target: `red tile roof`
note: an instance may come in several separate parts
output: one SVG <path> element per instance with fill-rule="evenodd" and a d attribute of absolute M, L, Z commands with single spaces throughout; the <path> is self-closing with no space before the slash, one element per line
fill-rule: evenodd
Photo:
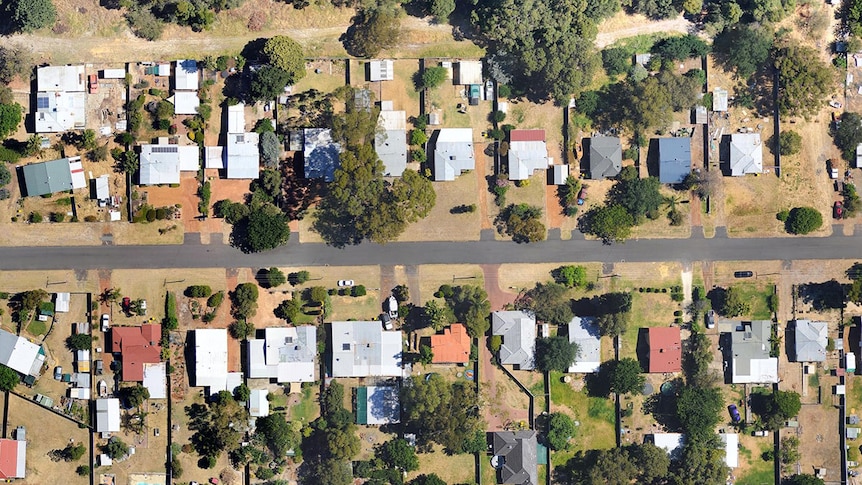
<path fill-rule="evenodd" d="M 510 142 L 521 141 L 545 141 L 545 131 L 541 129 L 535 129 L 531 130 L 510 130 Z"/>
<path fill-rule="evenodd" d="M 161 324 L 151 324 L 138 327 L 111 327 L 111 353 L 121 353 L 122 369 L 122 380 L 143 382 L 143 368 L 145 363 L 158 363 L 161 359 L 161 349 L 160 345 L 161 333 Z"/>
<path fill-rule="evenodd" d="M 648 341 L 649 349 L 649 373 L 660 373 L 677 372 L 681 371 L 681 346 L 680 331 L 678 327 L 658 327 L 654 328 L 650 328 Z"/>
<path fill-rule="evenodd" d="M 5 479 L 18 477 L 17 462 L 19 441 L 8 439 L 0 439 L 0 478 Z"/>
<path fill-rule="evenodd" d="M 431 347 L 433 355 L 432 363 L 465 363 L 469 361 L 471 340 L 467 333 L 464 325 L 456 323 L 445 329 L 442 334 L 431 335 Z"/>

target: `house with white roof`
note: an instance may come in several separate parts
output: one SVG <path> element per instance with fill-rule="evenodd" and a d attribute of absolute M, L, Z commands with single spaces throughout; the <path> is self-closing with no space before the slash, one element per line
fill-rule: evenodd
<path fill-rule="evenodd" d="M 175 64 L 175 84 L 174 89 L 178 91 L 197 91 L 199 88 L 199 73 L 197 63 L 195 60 L 177 60 Z"/>
<path fill-rule="evenodd" d="M 115 398 L 104 398 L 100 399 L 96 399 L 96 426 L 95 431 L 103 434 L 116 432 L 120 432 L 120 406 L 119 399 Z"/>
<path fill-rule="evenodd" d="M 366 75 L 369 82 L 389 81 L 394 79 L 394 64 L 393 60 L 372 60 L 366 63 Z"/>
<path fill-rule="evenodd" d="M 260 160 L 259 143 L 259 134 L 254 132 L 245 132 L 245 126 L 244 103 L 228 106 L 228 125 L 227 144 L 225 148 L 226 158 L 226 178 L 231 179 L 257 179 L 259 175 Z"/>
<path fill-rule="evenodd" d="M 742 176 L 748 174 L 759 174 L 763 172 L 763 159 L 761 138 L 759 133 L 735 133 L 730 136 L 730 145 L 729 160 L 731 176 Z"/>
<path fill-rule="evenodd" d="M 264 417 L 270 415 L 269 402 L 267 398 L 269 391 L 264 389 L 251 389 L 248 403 L 249 411 L 249 415 L 252 417 Z"/>
<path fill-rule="evenodd" d="M 794 345 L 795 351 L 793 357 L 793 361 L 798 362 L 822 362 L 826 360 L 826 349 L 828 345 L 828 327 L 826 322 L 813 322 L 809 320 L 794 320 L 793 325 Z"/>
<path fill-rule="evenodd" d="M 737 325 L 731 333 L 731 343 L 729 368 L 730 372 L 731 383 L 738 384 L 756 383 L 761 384 L 778 382 L 778 358 L 770 356 L 771 348 L 770 338 L 773 322 L 766 320 L 757 320 L 748 322 L 735 322 Z"/>
<path fill-rule="evenodd" d="M 4 330 L 0 330 L 0 363 L 25 376 L 29 376 L 38 377 L 45 360 L 45 353 L 42 347 L 24 338 L 11 333 Z"/>
<path fill-rule="evenodd" d="M 482 64 L 481 60 L 463 60 L 454 63 L 453 81 L 455 85 L 478 85 L 483 83 L 482 72 Z"/>
<path fill-rule="evenodd" d="M 513 365 L 518 370 L 534 370 L 535 345 L 536 341 L 536 324 L 535 315 L 522 311 L 498 311 L 492 313 L 492 335 L 502 336 L 502 344 L 499 353 L 500 363 L 506 365 Z"/>
<path fill-rule="evenodd" d="M 546 170 L 553 160 L 548 156 L 544 130 L 538 129 L 530 130 L 510 130 L 509 135 L 509 147 L 508 156 L 509 180 L 525 180 L 531 177 L 535 170 Z"/>
<path fill-rule="evenodd" d="M 269 327 L 264 329 L 264 339 L 248 339 L 248 365 L 247 369 L 249 378 L 259 378 L 272 379 L 279 383 L 291 383 L 314 382 L 315 377 L 317 346 L 317 327 L 310 325 L 292 327 Z"/>
<path fill-rule="evenodd" d="M 400 331 L 388 331 L 383 329 L 382 324 L 378 321 L 351 321 L 347 322 L 331 322 L 332 361 L 330 370 L 333 377 L 402 377 L 402 335 Z"/>
<path fill-rule="evenodd" d="M 384 166 L 384 176 L 400 177 L 406 168 L 408 147 L 407 146 L 406 114 L 404 110 L 393 111 L 391 101 L 382 101 L 378 121 L 379 129 L 375 135 L 374 147 L 377 154 Z"/>
<path fill-rule="evenodd" d="M 167 137 L 160 137 L 157 144 L 141 144 L 139 175 L 139 185 L 180 184 L 180 171 L 198 171 L 200 167 L 200 151 L 198 145 L 184 145 L 172 144 Z"/>
<path fill-rule="evenodd" d="M 720 433 L 719 436 L 724 446 L 725 456 L 724 460 L 726 465 L 730 468 L 734 468 L 738 467 L 739 457 L 739 435 L 736 433 Z"/>
<path fill-rule="evenodd" d="M 568 372 L 573 373 L 593 373 L 598 372 L 601 362 L 601 337 L 596 317 L 580 317 L 574 316 L 568 325 L 568 336 L 569 342 L 577 344 L 578 348 L 578 354 L 574 363 L 568 367 Z"/>
<path fill-rule="evenodd" d="M 37 84 L 36 107 L 34 111 L 35 129 L 36 133 L 52 133 L 84 128 L 86 124 L 86 80 L 85 69 L 83 65 L 74 66 L 49 66 L 37 68 Z"/>
<path fill-rule="evenodd" d="M 227 346 L 228 338 L 227 329 L 198 329 L 194 332 L 194 374 L 196 387 L 207 387 L 211 395 L 223 391 L 231 392 L 242 383 L 242 372 L 229 372 L 227 363 L 228 357 Z"/>
<path fill-rule="evenodd" d="M 60 313 L 66 313 L 70 311 L 70 306 L 71 294 L 67 292 L 61 292 L 59 293 L 55 293 L 55 312 Z"/>
<path fill-rule="evenodd" d="M 431 164 L 434 168 L 434 181 L 452 181 L 464 171 L 475 169 L 475 161 L 472 128 L 442 128 L 434 133 L 430 142 L 433 146 Z"/>
<path fill-rule="evenodd" d="M 175 91 L 174 95 L 168 98 L 166 100 L 174 105 L 174 113 L 178 115 L 194 115 L 198 113 L 198 109 L 200 105 L 200 100 L 196 91 Z"/>
<path fill-rule="evenodd" d="M 167 362 L 159 362 L 157 363 L 143 363 L 143 379 L 142 384 L 148 391 L 150 395 L 150 399 L 167 399 Z"/>

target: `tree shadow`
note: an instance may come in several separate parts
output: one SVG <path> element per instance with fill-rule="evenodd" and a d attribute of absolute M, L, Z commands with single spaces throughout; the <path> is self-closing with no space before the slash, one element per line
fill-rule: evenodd
<path fill-rule="evenodd" d="M 610 386 L 612 369 L 616 362 L 617 361 L 607 361 L 602 363 L 598 372 L 589 374 L 585 377 L 585 381 L 587 392 L 590 397 L 608 397 L 611 391 Z"/>
<path fill-rule="evenodd" d="M 834 279 L 830 281 L 819 283 L 809 283 L 798 286 L 798 293 L 803 303 L 810 304 L 815 311 L 820 311 L 834 309 L 840 309 L 844 307 L 844 287 Z"/>
<path fill-rule="evenodd" d="M 321 202 L 315 215 L 312 227 L 328 245 L 338 248 L 343 248 L 349 245 L 356 245 L 362 242 L 365 237 L 357 232 L 353 218 L 339 211 L 325 197 Z"/>
<path fill-rule="evenodd" d="M 638 333 L 636 347 L 636 357 L 643 371 L 648 373 L 649 367 L 649 328 L 639 328 Z"/>
<path fill-rule="evenodd" d="M 665 432 L 680 432 L 682 427 L 677 414 L 677 402 L 679 390 L 684 386 L 681 378 L 677 378 L 669 382 L 673 384 L 673 390 L 667 393 L 659 391 L 645 398 L 642 407 L 642 413 L 652 415 L 656 422 L 658 424 L 664 428 Z"/>
<path fill-rule="evenodd" d="M 710 299 L 711 306 L 718 314 L 722 308 L 723 308 L 727 298 L 727 289 L 720 287 L 715 287 L 708 292 L 706 296 L 709 301 Z"/>

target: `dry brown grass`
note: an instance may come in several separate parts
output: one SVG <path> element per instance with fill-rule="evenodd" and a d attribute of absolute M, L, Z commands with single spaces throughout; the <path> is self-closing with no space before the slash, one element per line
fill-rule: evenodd
<path fill-rule="evenodd" d="M 453 286 L 464 285 L 470 285 L 484 287 L 484 275 L 481 267 L 477 265 L 423 265 L 419 267 L 421 302 L 413 302 L 418 305 L 423 304 L 429 300 L 433 299 L 433 295 L 439 288 L 442 284 L 448 284 Z"/>

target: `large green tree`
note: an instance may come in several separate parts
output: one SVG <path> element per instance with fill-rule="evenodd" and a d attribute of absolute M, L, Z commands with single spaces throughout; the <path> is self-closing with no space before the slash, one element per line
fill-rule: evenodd
<path fill-rule="evenodd" d="M 0 138 L 4 139 L 16 131 L 22 119 L 23 108 L 19 104 L 15 103 L 11 104 L 0 104 Z"/>
<path fill-rule="evenodd" d="M 636 223 L 640 223 L 647 214 L 658 210 L 664 200 L 659 191 L 660 183 L 657 177 L 638 178 L 636 170 L 632 170 L 630 166 L 620 173 L 620 179 L 613 187 L 608 197 L 613 203 L 624 207 Z"/>
<path fill-rule="evenodd" d="M 848 161 L 855 161 L 856 148 L 862 141 L 862 115 L 854 112 L 845 112 L 841 117 L 841 121 L 833 132 L 833 138 L 836 145 L 842 152 L 843 158 Z"/>
<path fill-rule="evenodd" d="M 779 80 L 779 89 L 778 106 L 782 115 L 799 116 L 807 116 L 814 115 L 822 108 L 824 100 L 838 88 L 835 71 L 821 60 L 819 52 L 812 48 L 801 44 L 792 44 L 775 50 L 775 67 L 778 72 Z"/>
<path fill-rule="evenodd" d="M 573 421 L 567 414 L 556 412 L 549 415 L 548 424 L 547 440 L 550 447 L 555 450 L 562 450 L 566 448 L 569 440 L 575 435 L 576 427 Z"/>
<path fill-rule="evenodd" d="M 51 0 L 10 0 L 4 3 L 9 14 L 12 24 L 16 30 L 24 32 L 29 32 L 53 25 L 56 20 L 56 10 Z"/>
<path fill-rule="evenodd" d="M 16 385 L 20 382 L 20 378 L 18 373 L 10 368 L 4 365 L 0 365 L 0 390 L 7 391 L 14 389 Z"/>
<path fill-rule="evenodd" d="M 567 290 L 563 285 L 556 283 L 537 283 L 535 287 L 527 291 L 515 301 L 516 308 L 529 310 L 535 313 L 536 317 L 539 321 L 551 323 L 555 325 L 564 325 L 569 323 L 573 316 L 571 308 L 571 300 L 566 296 Z"/>
<path fill-rule="evenodd" d="M 272 66 L 264 66 L 254 72 L 249 89 L 249 96 L 254 101 L 263 101 L 272 100 L 278 97 L 283 91 L 284 87 L 291 83 L 292 75 L 286 71 L 278 67 Z"/>
<path fill-rule="evenodd" d="M 422 443 L 433 441 L 440 444 L 453 453 L 477 452 L 485 448 L 483 425 L 479 417 L 478 397 L 474 388 L 463 382 L 450 383 L 437 374 L 432 374 L 426 379 L 410 379 L 401 390 L 402 422 L 406 429 L 416 433 Z"/>
<path fill-rule="evenodd" d="M 569 341 L 568 337 L 556 336 L 555 337 L 541 338 L 536 341 L 535 363 L 537 369 L 543 372 L 557 371 L 560 372 L 567 372 L 568 368 L 576 361 L 579 349 L 577 343 Z"/>
<path fill-rule="evenodd" d="M 773 43 L 773 34 L 767 27 L 752 25 L 736 25 L 725 29 L 715 38 L 714 51 L 727 68 L 734 69 L 740 78 L 747 79 L 764 66 L 769 58 Z"/>
<path fill-rule="evenodd" d="M 266 57 L 270 65 L 282 70 L 288 75 L 286 84 L 293 84 L 302 79 L 305 75 L 305 61 L 302 46 L 288 36 L 278 35 L 267 40 L 264 44 L 263 49 L 263 53 Z"/>
<path fill-rule="evenodd" d="M 601 239 L 606 243 L 617 242 L 624 242 L 631 234 L 631 230 L 634 225 L 634 219 L 630 213 L 621 205 L 616 204 L 608 206 L 599 206 L 590 210 L 584 219 L 584 231 Z"/>
<path fill-rule="evenodd" d="M 715 427 L 720 418 L 719 414 L 723 406 L 721 392 L 716 388 L 703 388 L 687 386 L 682 389 L 677 399 L 677 416 L 687 437 L 693 440 L 703 440 L 715 433 Z"/>
<path fill-rule="evenodd" d="M 230 295 L 232 303 L 232 312 L 235 317 L 241 319 L 249 318 L 255 315 L 257 311 L 257 301 L 259 297 L 259 291 L 258 286 L 253 283 L 243 283 L 238 285 Z"/>
<path fill-rule="evenodd" d="M 0 82 L 7 84 L 17 77 L 22 78 L 27 78 L 33 67 L 33 58 L 31 53 L 20 46 L 13 46 L 5 47 L 0 47 Z M 9 100 L 2 100 L 3 103 L 10 102 Z"/>
<path fill-rule="evenodd" d="M 299 433 L 288 423 L 283 414 L 271 414 L 261 418 L 256 421 L 256 432 L 261 433 L 265 440 L 267 445 L 276 457 L 285 456 L 286 451 L 299 444 L 300 438 Z"/>
<path fill-rule="evenodd" d="M 345 49 L 352 55 L 369 58 L 374 57 L 383 50 L 396 46 L 401 38 L 401 31 L 399 9 L 389 6 L 378 8 L 367 8 L 360 10 L 354 18 L 353 23 L 344 38 Z"/>
<path fill-rule="evenodd" d="M 379 445 L 376 451 L 377 456 L 387 467 L 397 469 L 403 472 L 410 472 L 419 469 L 419 461 L 414 448 L 405 440 L 400 438 L 396 438 Z"/>
<path fill-rule="evenodd" d="M 789 216 L 786 222 L 786 231 L 792 234 L 805 235 L 820 228 L 823 224 L 822 214 L 814 207 L 798 207 L 791 209 Z"/>
<path fill-rule="evenodd" d="M 271 204 L 265 203 L 251 208 L 247 217 L 235 224 L 232 233 L 232 243 L 246 253 L 258 252 L 270 250 L 284 244 L 288 241 L 290 233 L 287 216 L 279 209 Z"/>
<path fill-rule="evenodd" d="M 610 391 L 620 394 L 626 394 L 638 392 L 642 389 L 645 381 L 640 364 L 633 358 L 626 357 L 617 361 L 613 361 L 609 364 L 610 376 Z"/>
<path fill-rule="evenodd" d="M 480 286 L 466 285 L 462 286 L 454 287 L 451 295 L 445 297 L 447 303 L 452 310 L 458 322 L 463 322 L 469 335 L 474 338 L 478 338 L 484 335 L 490 326 L 489 318 L 490 308 L 487 292 Z"/>

